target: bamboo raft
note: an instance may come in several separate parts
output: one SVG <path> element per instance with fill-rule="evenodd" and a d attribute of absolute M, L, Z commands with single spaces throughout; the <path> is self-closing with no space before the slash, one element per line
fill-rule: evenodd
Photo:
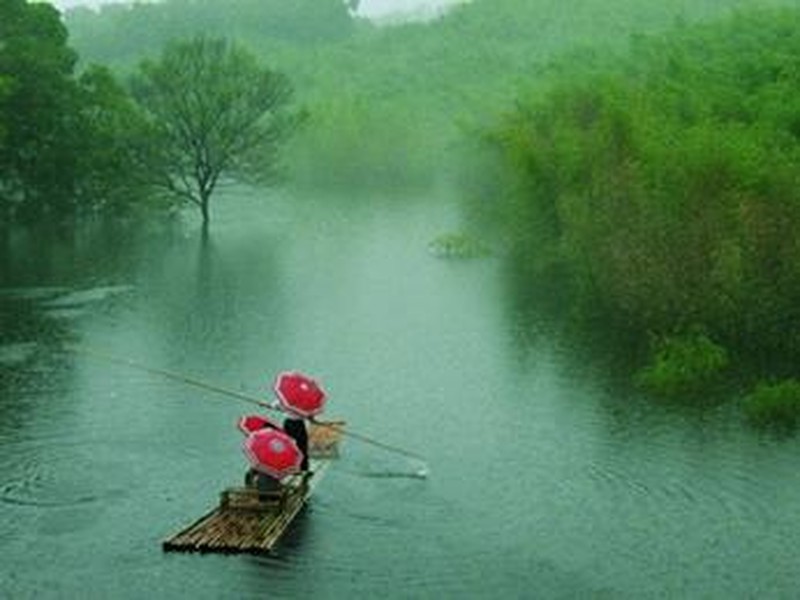
<path fill-rule="evenodd" d="M 311 496 L 333 460 L 337 459 L 344 421 L 330 421 L 321 423 L 311 423 L 309 427 L 309 474 L 296 474 L 284 480 L 280 490 L 268 492 L 246 487 L 231 487 L 222 491 L 219 505 L 162 542 L 163 551 L 195 552 L 240 553 L 262 554 L 270 552 Z"/>

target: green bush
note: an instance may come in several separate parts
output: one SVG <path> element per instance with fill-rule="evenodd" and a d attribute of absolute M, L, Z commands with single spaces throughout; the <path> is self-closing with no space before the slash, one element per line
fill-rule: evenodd
<path fill-rule="evenodd" d="M 488 256 L 491 252 L 489 247 L 481 240 L 466 233 L 453 232 L 442 234 L 433 239 L 428 246 L 431 252 L 436 256 L 444 258 L 476 258 Z"/>
<path fill-rule="evenodd" d="M 758 427 L 775 427 L 788 430 L 794 430 L 800 422 L 800 382 L 794 379 L 788 379 L 772 383 L 761 383 L 745 399 L 744 408 L 746 416 L 750 423 Z"/>
<path fill-rule="evenodd" d="M 667 337 L 657 343 L 652 362 L 637 373 L 635 378 L 638 385 L 649 392 L 664 396 L 673 397 L 681 395 L 698 393 L 708 390 L 710 386 L 717 382 L 728 365 L 729 359 L 726 350 L 701 332 Z"/>

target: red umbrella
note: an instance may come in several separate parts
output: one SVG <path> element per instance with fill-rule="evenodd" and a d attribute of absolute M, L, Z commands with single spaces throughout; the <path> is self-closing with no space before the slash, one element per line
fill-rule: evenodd
<path fill-rule="evenodd" d="M 267 428 L 250 433 L 244 441 L 243 449 L 253 468 L 278 479 L 299 471 L 304 456 L 293 439 L 281 429 Z"/>
<path fill-rule="evenodd" d="M 240 418 L 237 424 L 239 429 L 246 435 L 264 428 L 277 428 L 280 426 L 268 418 L 260 415 L 245 415 Z"/>
<path fill-rule="evenodd" d="M 315 380 L 299 372 L 282 372 L 277 377 L 274 386 L 274 390 L 281 404 L 285 410 L 303 417 L 310 417 L 320 413 L 323 409 L 326 398 L 326 395 Z"/>

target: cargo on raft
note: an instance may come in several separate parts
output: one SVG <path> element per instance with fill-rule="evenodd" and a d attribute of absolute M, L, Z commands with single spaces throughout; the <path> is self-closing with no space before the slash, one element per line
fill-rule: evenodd
<path fill-rule="evenodd" d="M 231 487 L 222 491 L 218 506 L 162 542 L 163 551 L 261 554 L 270 552 L 314 492 L 331 463 L 339 457 L 339 444 L 344 432 L 345 421 L 319 421 L 309 423 L 309 472 L 293 474 L 282 481 L 279 489 L 266 491 L 251 487 Z"/>

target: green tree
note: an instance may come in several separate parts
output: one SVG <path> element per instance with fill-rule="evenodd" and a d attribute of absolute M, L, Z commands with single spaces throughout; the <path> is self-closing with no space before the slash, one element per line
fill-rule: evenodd
<path fill-rule="evenodd" d="M 29 4 L 23 0 L 0 0 L 0 211 L 8 218 L 38 219 L 45 215 L 63 218 L 93 212 L 126 209 L 143 197 L 143 186 L 135 179 L 140 170 L 134 167 L 143 123 L 136 106 L 107 70 L 91 66 L 79 77 L 74 73 L 78 56 L 68 45 L 67 31 L 54 7 L 43 3 Z"/>
<path fill-rule="evenodd" d="M 279 147 L 297 120 L 289 109 L 292 91 L 289 80 L 282 74 L 261 66 L 252 54 L 227 40 L 198 37 L 168 45 L 158 60 L 141 62 L 138 75 L 133 79 L 133 93 L 149 119 L 154 135 L 152 174 L 154 184 L 177 199 L 197 205 L 201 211 L 204 226 L 208 225 L 210 200 L 222 177 L 268 184 L 275 178 Z"/>
<path fill-rule="evenodd" d="M 60 21 L 58 12 L 49 4 L 29 4 L 23 0 L 0 0 L 0 133 L 0 197 L 7 212 L 14 212 L 19 208 L 56 208 L 70 201 L 74 180 L 74 170 L 71 165 L 72 155 L 69 148 L 71 136 L 71 118 L 74 113 L 75 87 L 72 75 L 77 56 L 67 45 L 67 31 Z"/>
<path fill-rule="evenodd" d="M 76 188 L 76 194 L 87 201 L 95 211 L 118 214 L 150 206 L 151 188 L 147 175 L 149 167 L 148 155 L 150 130 L 143 113 L 124 87 L 120 85 L 107 68 L 95 64 L 84 71 L 77 80 L 79 99 L 79 117 L 76 124 L 80 135 L 74 146 L 77 153 L 81 175 Z"/>

